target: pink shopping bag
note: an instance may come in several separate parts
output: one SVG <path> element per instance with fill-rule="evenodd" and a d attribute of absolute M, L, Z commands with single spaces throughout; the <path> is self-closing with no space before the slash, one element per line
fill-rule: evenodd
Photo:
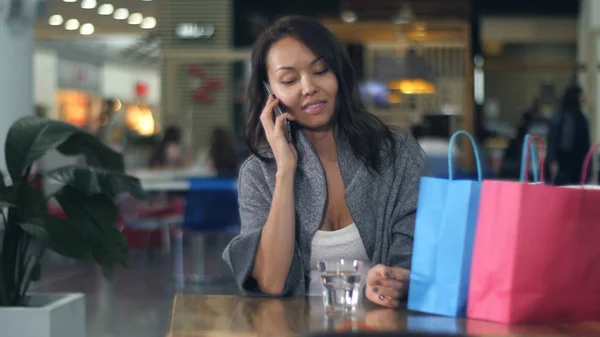
<path fill-rule="evenodd" d="M 569 188 L 500 181 L 484 181 L 482 188 L 470 281 L 467 316 L 471 318 L 507 323 L 567 322 L 600 320 L 600 190 L 577 188 Z M 584 167 L 584 173 L 593 152 L 599 144 L 591 149 Z"/>

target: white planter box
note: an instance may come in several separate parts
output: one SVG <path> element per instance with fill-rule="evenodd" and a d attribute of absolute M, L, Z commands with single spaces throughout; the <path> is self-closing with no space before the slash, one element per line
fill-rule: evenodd
<path fill-rule="evenodd" d="M 0 337 L 86 337 L 86 323 L 85 300 L 84 294 L 75 293 L 71 294 L 50 293 L 30 294 L 30 302 L 28 307 L 0 307 Z"/>

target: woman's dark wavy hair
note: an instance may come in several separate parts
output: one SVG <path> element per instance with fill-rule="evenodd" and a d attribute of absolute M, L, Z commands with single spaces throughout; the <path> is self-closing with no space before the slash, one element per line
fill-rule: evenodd
<path fill-rule="evenodd" d="M 265 133 L 260 121 L 260 116 L 267 99 L 262 82 L 268 81 L 266 63 L 267 54 L 274 43 L 286 37 L 292 37 L 300 41 L 316 55 L 322 58 L 328 65 L 337 78 L 338 84 L 338 93 L 336 99 L 336 110 L 334 118 L 334 129 L 342 130 L 346 134 L 355 155 L 371 170 L 378 172 L 383 164 L 382 160 L 388 155 L 393 156 L 396 146 L 392 130 L 379 119 L 364 108 L 360 99 L 358 84 L 351 62 L 346 52 L 331 32 L 315 20 L 300 16 L 289 16 L 280 19 L 262 33 L 253 46 L 251 62 L 252 72 L 248 87 L 248 111 L 245 130 L 245 139 L 250 152 L 265 162 L 273 159 L 265 157 L 261 151 L 267 143 Z"/>

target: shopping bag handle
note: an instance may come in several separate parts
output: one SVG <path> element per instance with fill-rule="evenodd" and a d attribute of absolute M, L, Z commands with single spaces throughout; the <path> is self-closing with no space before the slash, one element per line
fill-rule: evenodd
<path fill-rule="evenodd" d="M 531 135 L 526 134 L 523 140 L 523 142 L 521 154 L 522 154 L 521 161 L 520 176 L 519 181 L 524 183 L 526 178 L 525 175 L 527 174 L 525 164 L 529 163 L 527 153 L 529 148 L 531 152 L 531 157 L 533 176 L 534 182 L 539 182 L 537 163 L 535 146 L 530 141 Z"/>
<path fill-rule="evenodd" d="M 453 180 L 453 155 L 452 151 L 455 140 L 459 135 L 463 135 L 467 136 L 471 144 L 474 151 L 476 162 L 477 171 L 478 177 L 478 181 L 482 181 L 482 173 L 480 160 L 479 155 L 476 144 L 472 136 L 468 132 L 461 130 L 454 132 L 449 142 L 448 151 L 448 162 L 449 176 L 449 180 Z"/>
<path fill-rule="evenodd" d="M 538 140 L 541 144 L 545 144 L 543 137 L 536 136 L 526 135 L 524 139 L 522 151 L 520 182 L 527 182 L 528 180 L 529 164 L 531 160 L 533 170 L 534 178 L 534 182 L 544 182 L 544 167 L 545 157 L 542 152 L 540 156 L 539 166 L 539 170 L 537 166 L 536 151 L 535 147 L 534 140 Z M 538 177 L 538 171 L 539 173 L 539 180 Z"/>
<path fill-rule="evenodd" d="M 598 148 L 600 148 L 600 143 L 597 143 L 591 147 L 586 156 L 582 167 L 580 185 L 585 185 L 587 179 L 588 169 L 590 163 L 593 156 L 593 155 Z"/>

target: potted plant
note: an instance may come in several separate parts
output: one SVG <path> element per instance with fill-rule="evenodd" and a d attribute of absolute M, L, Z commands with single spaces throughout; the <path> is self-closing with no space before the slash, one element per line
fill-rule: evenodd
<path fill-rule="evenodd" d="M 0 245 L 0 336 L 73 337 L 85 336 L 85 300 L 82 294 L 32 294 L 28 292 L 31 283 L 41 278 L 41 259 L 47 249 L 73 259 L 93 261 L 101 267 L 106 278 L 111 279 L 117 265 L 125 266 L 128 254 L 128 246 L 122 234 L 115 225 L 118 215 L 118 210 L 115 201 L 118 196 L 126 193 L 139 200 L 146 200 L 139 180 L 124 173 L 123 157 L 103 144 L 94 136 L 72 125 L 54 120 L 33 116 L 23 118 L 15 122 L 9 130 L 5 145 L 6 166 L 9 176 L 0 175 L 0 211 Z M 67 166 L 38 174 L 32 172 L 32 165 L 51 150 L 56 150 L 65 155 L 82 155 L 85 159 L 86 165 Z M 59 183 L 61 187 L 50 195 L 45 195 L 39 183 L 41 178 Z M 53 198 L 65 213 L 66 219 L 53 216 L 48 213 L 48 201 Z"/>

